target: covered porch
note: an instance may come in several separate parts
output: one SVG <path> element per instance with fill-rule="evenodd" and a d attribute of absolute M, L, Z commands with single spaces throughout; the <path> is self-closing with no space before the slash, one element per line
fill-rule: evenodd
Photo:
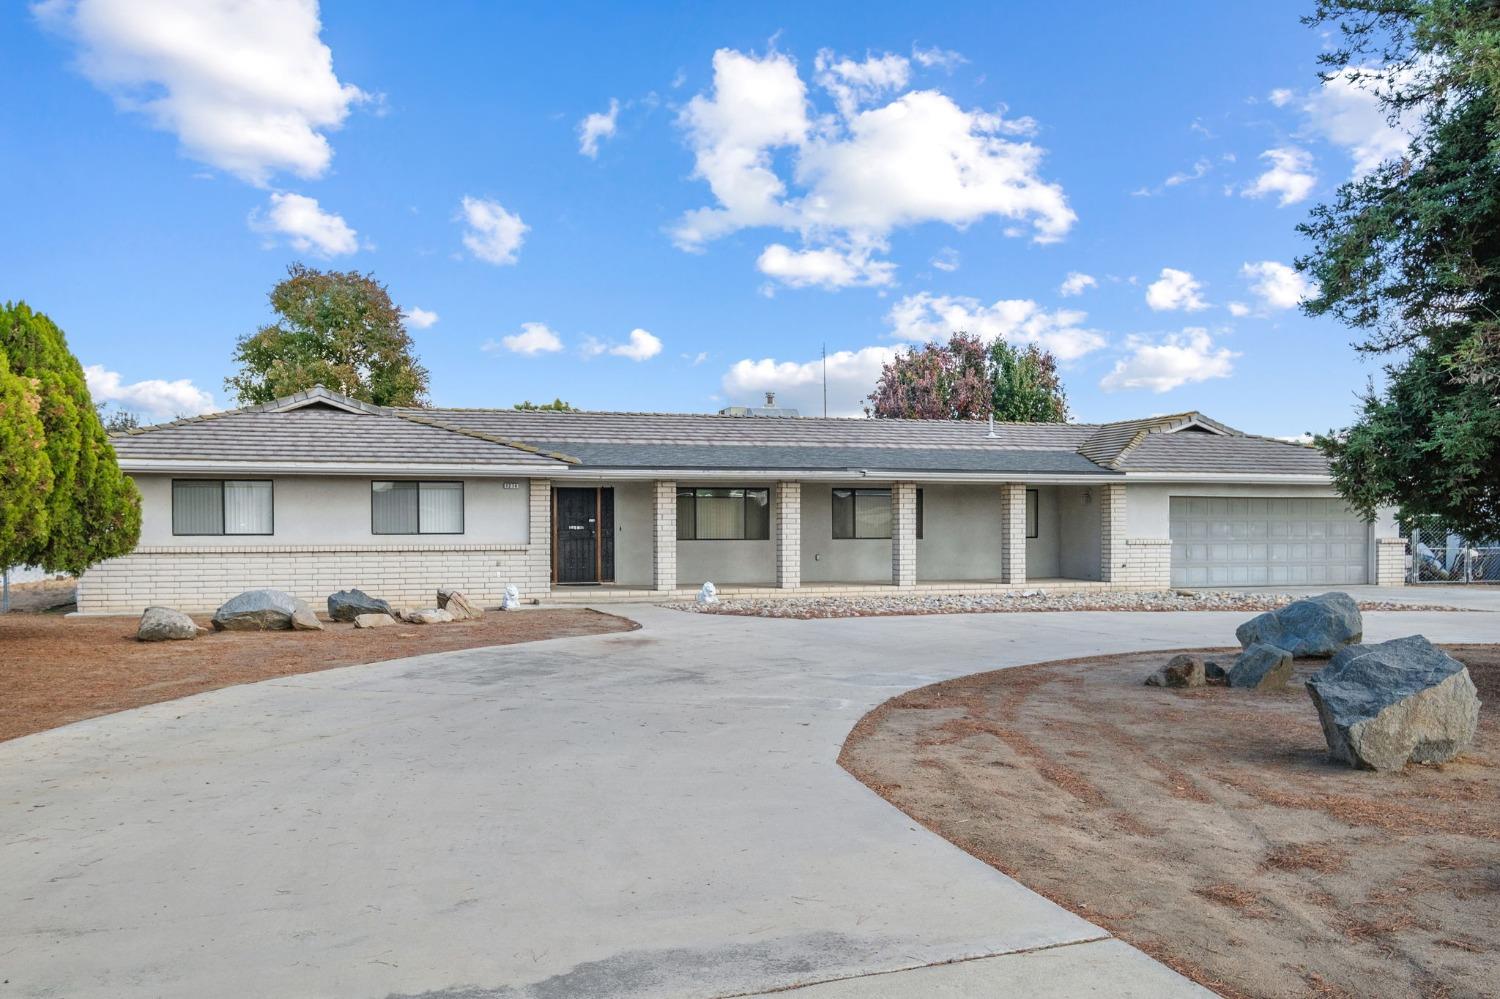
<path fill-rule="evenodd" d="M 687 479 L 589 483 L 584 494 L 571 484 L 555 483 L 552 603 L 579 603 L 691 597 L 708 580 L 724 595 L 841 595 L 863 593 L 979 593 L 1029 587 L 1062 590 L 1102 589 L 1120 585 L 1111 572 L 1110 545 L 1123 539 L 1124 487 L 1115 483 L 1089 484 L 793 480 L 758 483 L 695 482 Z M 581 550 L 583 555 L 568 562 L 567 550 Z"/>

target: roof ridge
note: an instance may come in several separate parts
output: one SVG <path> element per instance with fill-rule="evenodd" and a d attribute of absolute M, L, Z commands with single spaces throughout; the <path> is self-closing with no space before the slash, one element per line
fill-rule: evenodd
<path fill-rule="evenodd" d="M 708 418 L 741 421 L 752 419 L 760 421 L 796 421 L 804 423 L 811 421 L 871 424 L 892 423 L 929 425 L 938 424 L 988 426 L 986 419 L 941 419 L 869 417 L 851 416 L 770 415 L 750 417 L 721 413 L 708 413 L 684 411 L 608 410 L 517 410 L 512 407 L 463 407 L 438 405 L 429 409 L 460 413 L 479 413 L 534 416 L 563 419 L 584 416 L 635 416 Z M 1038 421 L 997 421 L 994 426 L 1019 427 L 1061 426 L 1080 428 L 1097 428 L 1108 424 L 1072 422 Z M 395 409 L 418 411 L 420 407 L 391 407 Z"/>

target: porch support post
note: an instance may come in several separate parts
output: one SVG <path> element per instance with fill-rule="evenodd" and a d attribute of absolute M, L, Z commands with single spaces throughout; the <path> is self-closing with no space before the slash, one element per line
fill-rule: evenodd
<path fill-rule="evenodd" d="M 916 483 L 908 481 L 892 483 L 891 491 L 892 530 L 891 535 L 892 570 L 892 582 L 895 586 L 906 588 L 914 587 L 917 581 L 916 498 Z"/>
<path fill-rule="evenodd" d="M 776 533 L 776 585 L 780 588 L 795 588 L 800 586 L 801 547 L 800 510 L 800 481 L 783 481 L 776 484 L 774 497 Z"/>
<path fill-rule="evenodd" d="M 677 588 L 677 560 L 676 481 L 656 480 L 653 484 L 653 588 L 658 591 L 669 591 Z"/>
<path fill-rule="evenodd" d="M 1128 549 L 1126 543 L 1126 497 L 1124 484 L 1107 484 L 1097 487 L 1097 495 L 1100 509 L 1100 579 L 1107 582 L 1122 583 L 1129 582 Z"/>
<path fill-rule="evenodd" d="M 526 564 L 525 596 L 543 598 L 548 594 L 554 579 L 554 536 L 552 520 L 552 481 L 544 479 L 531 479 L 529 487 L 529 533 Z M 501 588 L 510 581 L 501 579 Z"/>
<path fill-rule="evenodd" d="M 1026 488 L 1021 484 L 1005 484 L 1000 487 L 1002 508 L 1001 521 L 1001 581 L 1010 584 L 1024 584 L 1026 580 Z"/>

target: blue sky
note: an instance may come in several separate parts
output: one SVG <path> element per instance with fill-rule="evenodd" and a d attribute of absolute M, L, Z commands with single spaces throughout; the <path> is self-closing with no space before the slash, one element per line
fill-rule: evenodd
<path fill-rule="evenodd" d="M 889 352 L 953 327 L 1047 346 L 1059 355 L 1076 419 L 1105 420 L 1195 408 L 1250 431 L 1283 436 L 1344 425 L 1374 364 L 1355 356 L 1347 330 L 1293 308 L 1305 288 L 1287 266 L 1305 247 L 1293 227 L 1340 183 L 1401 146 L 1362 92 L 1317 82 L 1315 58 L 1327 40 L 1297 22 L 1310 3 L 970 4 L 541 5 L 59 0 L 0 9 L 0 188 L 9 238 L 0 242 L 1 296 L 23 298 L 61 323 L 97 394 L 154 419 L 233 403 L 223 387 L 235 339 L 270 319 L 265 296 L 290 261 L 373 272 L 415 320 L 411 329 L 439 405 L 492 406 L 559 396 L 588 409 L 703 410 L 757 401 L 766 388 L 809 413 L 821 408 L 817 358 L 827 344 L 832 412 L 853 413 Z"/>

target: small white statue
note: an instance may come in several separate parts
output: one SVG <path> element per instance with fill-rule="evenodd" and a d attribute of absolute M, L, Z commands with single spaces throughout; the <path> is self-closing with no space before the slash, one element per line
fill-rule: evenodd
<path fill-rule="evenodd" d="M 520 609 L 519 592 L 517 586 L 513 584 L 509 584 L 505 588 L 501 605 L 501 609 L 505 611 L 511 611 Z"/>
<path fill-rule="evenodd" d="M 718 603 L 717 589 L 714 583 L 707 581 L 702 586 L 697 594 L 696 601 L 699 605 L 710 605 Z"/>

